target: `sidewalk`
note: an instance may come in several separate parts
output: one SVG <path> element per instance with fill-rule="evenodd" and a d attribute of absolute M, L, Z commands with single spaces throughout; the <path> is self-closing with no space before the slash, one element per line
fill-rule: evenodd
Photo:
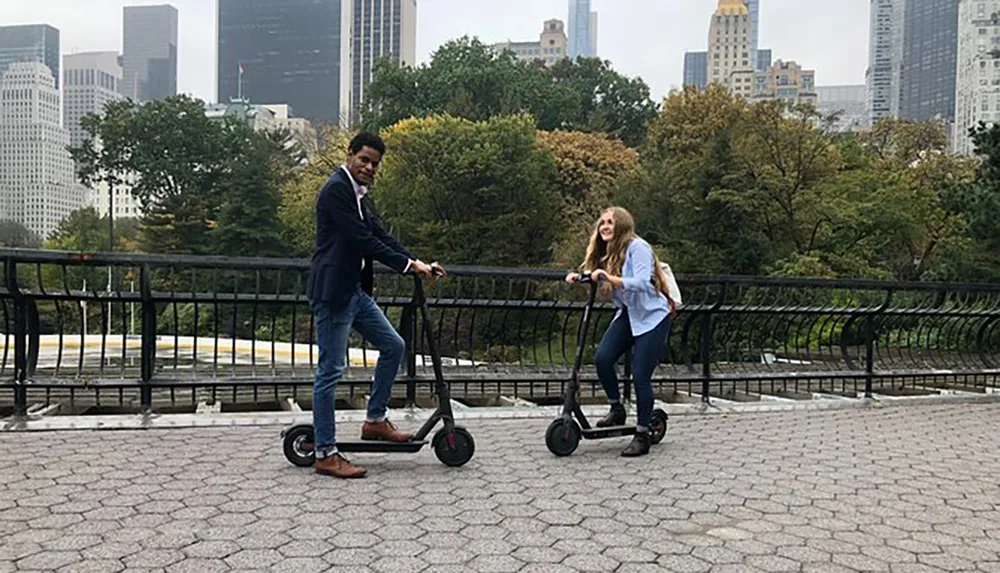
<path fill-rule="evenodd" d="M 283 458 L 278 426 L 217 426 L 158 430 L 1 432 L 0 443 L 0 570 L 99 571 L 386 571 L 567 571 L 858 571 L 925 572 L 950 570 L 1000 572 L 1000 404 L 949 404 L 762 412 L 672 417 L 666 439 L 647 458 L 620 459 L 626 439 L 586 442 L 569 458 L 554 458 L 544 446 L 545 417 L 510 420 L 470 419 L 464 423 L 477 439 L 476 457 L 463 468 L 443 467 L 428 449 L 414 455 L 351 455 L 370 471 L 365 480 L 340 481 L 292 466 Z M 343 421 L 339 434 L 354 437 L 361 429 L 356 422 Z"/>

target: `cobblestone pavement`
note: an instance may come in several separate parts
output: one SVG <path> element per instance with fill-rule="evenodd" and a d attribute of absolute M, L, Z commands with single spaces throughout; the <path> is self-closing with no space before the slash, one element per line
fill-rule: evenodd
<path fill-rule="evenodd" d="M 572 457 L 555 459 L 543 445 L 547 420 L 473 421 L 468 426 L 477 439 L 477 456 L 464 468 L 443 467 L 428 449 L 414 455 L 353 455 L 370 470 L 365 480 L 338 481 L 286 463 L 276 428 L 246 427 L 107 432 L 79 431 L 0 434 L 0 570 L 117 571 L 379 571 L 538 571 L 779 571 L 1000 572 L 1000 406 L 965 404 L 779 413 L 673 417 L 666 440 L 649 457 L 627 460 L 617 456 L 626 439 L 585 442 Z M 356 424 L 344 425 L 340 433 L 359 431 Z"/>

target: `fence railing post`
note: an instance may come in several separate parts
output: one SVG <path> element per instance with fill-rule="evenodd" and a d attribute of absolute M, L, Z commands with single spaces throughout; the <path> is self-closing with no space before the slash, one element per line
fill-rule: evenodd
<path fill-rule="evenodd" d="M 873 395 L 874 356 L 874 314 L 867 314 L 865 318 L 865 344 L 866 348 L 865 369 L 865 399 L 871 399 Z"/>
<path fill-rule="evenodd" d="M 140 328 L 141 332 L 141 371 L 140 394 L 141 406 L 143 413 L 150 413 L 152 409 L 152 380 L 155 370 L 156 338 L 156 307 L 152 295 L 150 269 L 148 264 L 144 264 L 140 270 L 141 322 Z"/>
<path fill-rule="evenodd" d="M 6 287 L 12 298 L 14 309 L 14 321 L 13 325 L 14 335 L 14 406 L 13 417 L 18 418 L 27 416 L 27 408 L 26 383 L 28 375 L 28 346 L 27 323 L 27 302 L 19 288 L 16 272 L 16 263 L 13 258 L 7 257 L 4 262 L 5 268 Z"/>
<path fill-rule="evenodd" d="M 710 403 L 710 380 L 712 375 L 711 368 L 713 336 L 713 316 L 711 310 L 707 310 L 702 315 L 700 332 L 701 336 L 700 347 L 700 358 L 702 365 L 702 370 L 701 374 L 702 380 L 702 402 L 706 403 Z"/>

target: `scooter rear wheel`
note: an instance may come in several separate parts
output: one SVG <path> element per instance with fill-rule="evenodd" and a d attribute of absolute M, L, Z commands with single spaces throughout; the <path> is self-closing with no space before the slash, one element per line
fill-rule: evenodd
<path fill-rule="evenodd" d="M 560 418 L 553 421 L 548 428 L 546 432 L 546 444 L 549 450 L 555 455 L 561 457 L 571 455 L 577 448 L 581 439 L 581 430 L 576 421 Z"/>

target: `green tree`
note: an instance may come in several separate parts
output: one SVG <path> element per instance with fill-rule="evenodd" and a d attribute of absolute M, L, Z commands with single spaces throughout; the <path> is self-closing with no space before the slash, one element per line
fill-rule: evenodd
<path fill-rule="evenodd" d="M 221 122 L 206 117 L 203 101 L 180 95 L 139 105 L 129 100 L 107 103 L 102 115 L 89 115 L 80 122 L 90 137 L 71 152 L 80 167 L 80 179 L 85 184 L 109 180 L 117 184 L 128 182 L 142 209 L 141 247 L 147 252 L 207 254 L 281 253 L 277 213 L 278 189 L 294 153 L 283 134 L 270 134 L 254 131 L 239 117 L 226 116 Z"/>
<path fill-rule="evenodd" d="M 656 105 L 650 98 L 649 87 L 640 79 L 626 77 L 613 71 L 608 63 L 597 59 L 562 60 L 551 67 L 519 62 L 510 51 L 497 51 L 475 39 L 464 37 L 444 44 L 433 54 L 429 63 L 418 67 L 382 62 L 377 69 L 363 104 L 362 123 L 369 130 L 382 130 L 404 119 L 446 114 L 474 121 L 483 121 L 493 117 L 530 113 L 540 129 L 604 132 L 621 139 L 630 145 L 638 145 L 644 137 L 647 123 L 656 115 Z"/>
<path fill-rule="evenodd" d="M 528 116 L 498 117 L 478 122 L 445 115 L 401 122 L 384 133 L 389 150 L 372 193 L 384 217 L 421 256 L 454 264 L 519 266 L 544 264 L 550 260 L 552 244 L 562 231 L 558 228 L 559 196 L 556 185 L 557 172 L 550 155 L 538 144 L 533 120 Z"/>
<path fill-rule="evenodd" d="M 281 186 L 291 170 L 290 158 L 282 151 L 286 140 L 282 134 L 275 134 L 271 137 L 263 136 L 244 123 L 235 123 L 227 127 L 226 144 L 233 151 L 227 154 L 227 176 L 219 182 L 220 204 L 217 225 L 212 233 L 212 241 L 218 255 L 244 255 L 280 257 L 288 254 L 283 242 L 281 221 L 278 216 Z"/>
<path fill-rule="evenodd" d="M 38 235 L 23 225 L 14 221 L 6 220 L 0 221 L 0 246 L 8 248 L 21 248 L 36 249 L 42 246 L 42 240 Z"/>

